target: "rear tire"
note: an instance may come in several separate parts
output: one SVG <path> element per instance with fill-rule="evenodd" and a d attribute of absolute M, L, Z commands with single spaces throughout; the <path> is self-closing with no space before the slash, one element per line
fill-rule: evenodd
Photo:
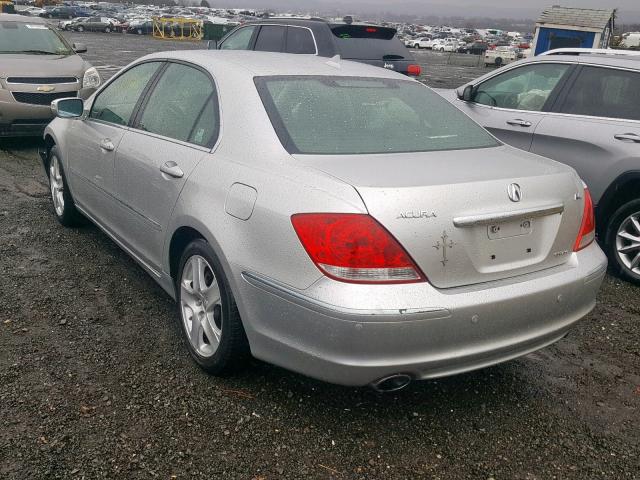
<path fill-rule="evenodd" d="M 234 298 L 220 262 L 209 244 L 204 239 L 197 239 L 188 244 L 181 257 L 176 278 L 176 285 L 178 312 L 183 338 L 194 361 L 203 369 L 212 375 L 223 376 L 230 374 L 244 367 L 250 357 L 249 345 Z"/>
<path fill-rule="evenodd" d="M 503 59 L 501 57 L 497 57 L 495 60 L 495 66 L 498 67 L 502 66 L 503 62 Z"/>
<path fill-rule="evenodd" d="M 104 31 L 106 33 L 110 33 L 111 31 L 109 27 L 106 27 Z"/>
<path fill-rule="evenodd" d="M 613 215 L 607 227 L 604 247 L 612 267 L 620 277 L 636 285 L 640 285 L 640 199 L 635 199 L 621 206 Z M 637 242 L 633 240 L 634 237 L 639 239 Z"/>
<path fill-rule="evenodd" d="M 84 27 L 80 26 L 78 28 L 77 26 L 77 30 L 78 32 L 82 32 L 84 31 Z"/>
<path fill-rule="evenodd" d="M 47 165 L 47 171 L 49 178 L 50 189 L 53 206 L 56 217 L 61 224 L 66 227 L 74 227 L 79 226 L 85 223 L 85 219 L 76 208 L 73 198 L 69 189 L 58 148 L 55 146 L 50 149 Z"/>

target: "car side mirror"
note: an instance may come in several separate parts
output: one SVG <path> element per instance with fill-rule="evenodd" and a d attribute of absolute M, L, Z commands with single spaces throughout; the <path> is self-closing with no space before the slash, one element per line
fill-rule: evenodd
<path fill-rule="evenodd" d="M 211 50 L 215 50 L 218 49 L 218 42 L 215 40 L 208 40 L 207 43 L 207 49 Z"/>
<path fill-rule="evenodd" d="M 457 95 L 459 99 L 464 101 L 467 102 L 471 102 L 474 100 L 475 92 L 475 86 L 473 85 L 468 85 L 461 89 L 462 88 L 457 89 Z"/>
<path fill-rule="evenodd" d="M 84 111 L 84 101 L 79 98 L 63 98 L 52 101 L 51 106 L 51 110 L 56 117 L 63 118 L 78 118 L 82 116 Z"/>
<path fill-rule="evenodd" d="M 79 43 L 74 43 L 72 47 L 75 53 L 83 53 L 87 52 L 87 48 L 85 45 L 85 44 L 78 42 Z"/>

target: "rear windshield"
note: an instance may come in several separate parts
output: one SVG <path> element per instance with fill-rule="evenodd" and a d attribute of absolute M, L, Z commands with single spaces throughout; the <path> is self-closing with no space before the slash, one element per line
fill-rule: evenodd
<path fill-rule="evenodd" d="M 37 55 L 70 55 L 74 53 L 67 43 L 55 32 L 46 25 L 37 23 L 32 24 L 12 21 L 0 21 L 0 54 L 12 54 L 21 53 Z"/>
<path fill-rule="evenodd" d="M 400 60 L 408 57 L 407 47 L 395 37 L 397 31 L 392 28 L 361 25 L 333 25 L 330 27 L 334 36 L 335 43 L 342 58 L 347 59 L 374 60 L 391 60 L 395 59 Z"/>
<path fill-rule="evenodd" d="M 293 154 L 366 154 L 416 152 L 493 147 L 498 145 L 495 139 L 469 118 L 437 94 L 418 82 L 403 80 L 353 77 L 307 76 L 275 76 L 255 78 L 256 85 L 272 123 L 285 149 Z"/>

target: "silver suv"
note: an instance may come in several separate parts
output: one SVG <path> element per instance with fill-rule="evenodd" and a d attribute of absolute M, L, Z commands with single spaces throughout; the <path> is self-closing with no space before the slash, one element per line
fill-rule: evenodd
<path fill-rule="evenodd" d="M 574 167 L 587 184 L 597 208 L 598 236 L 615 268 L 624 279 L 640 284 L 640 53 L 623 53 L 610 50 L 559 49 L 540 56 L 523 60 L 486 75 L 453 91 L 439 91 L 444 96 L 503 141 L 519 148 L 554 159 Z"/>

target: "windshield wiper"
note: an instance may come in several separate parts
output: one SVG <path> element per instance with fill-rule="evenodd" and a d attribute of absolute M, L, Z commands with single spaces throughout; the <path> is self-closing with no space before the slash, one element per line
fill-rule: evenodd
<path fill-rule="evenodd" d="M 34 49 L 30 50 L 26 50 L 13 52 L 14 53 L 26 53 L 30 54 L 47 55 L 64 55 L 64 53 L 47 51 L 45 50 L 39 50 Z"/>

